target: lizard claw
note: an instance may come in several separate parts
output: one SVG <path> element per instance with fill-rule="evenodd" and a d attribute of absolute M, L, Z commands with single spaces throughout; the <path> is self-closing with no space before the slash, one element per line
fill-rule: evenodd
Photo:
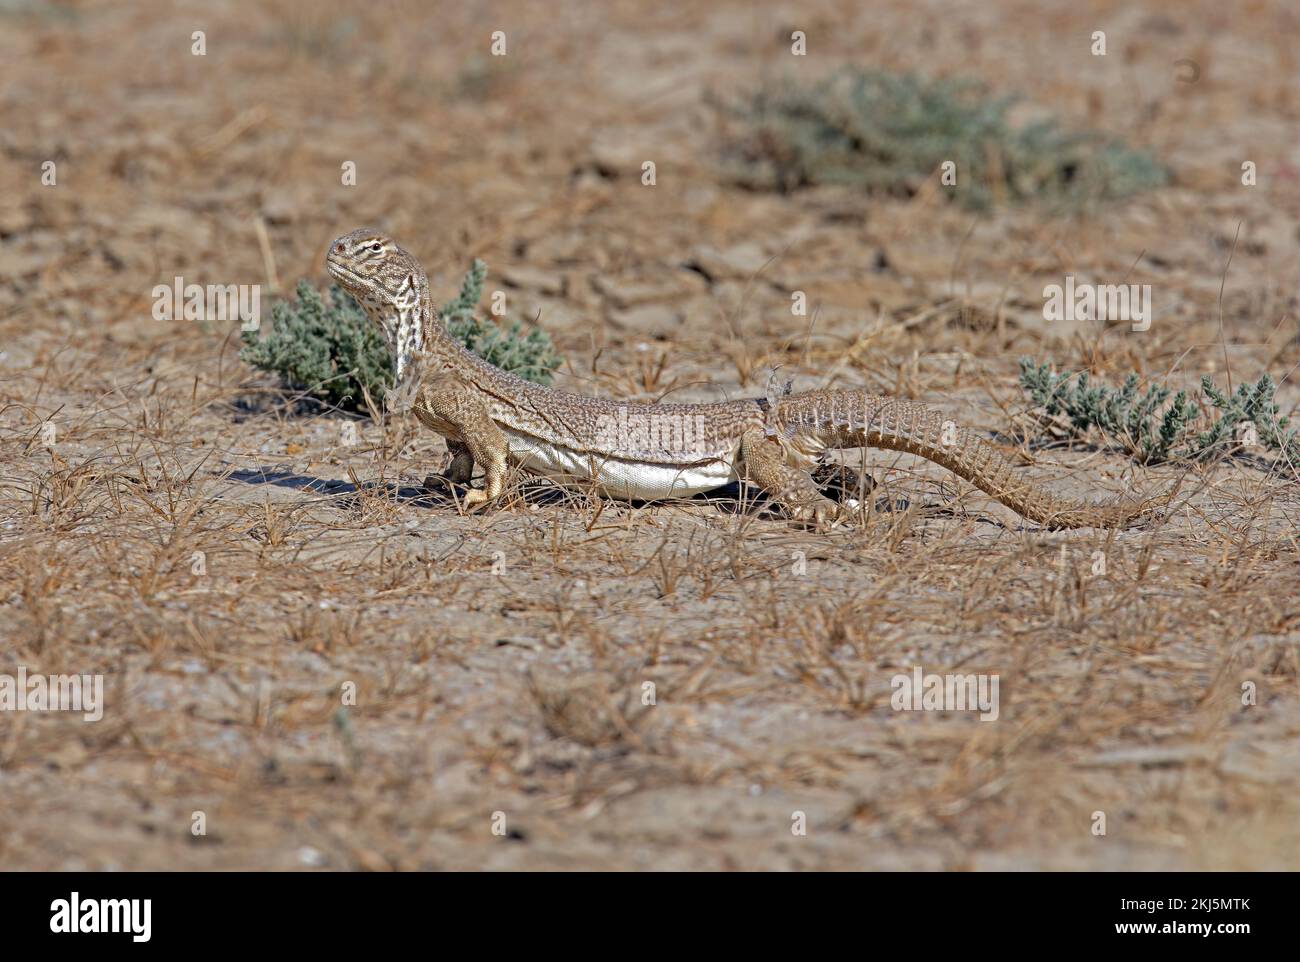
<path fill-rule="evenodd" d="M 796 522 L 804 525 L 818 532 L 825 532 L 839 527 L 842 522 L 842 513 L 837 505 L 818 504 L 814 506 L 802 506 L 791 509 L 791 516 Z"/>
<path fill-rule="evenodd" d="M 490 499 L 485 491 L 478 489 L 471 489 L 464 492 L 460 500 L 463 512 L 467 513 L 472 512 L 486 504 Z"/>
<path fill-rule="evenodd" d="M 842 524 L 841 512 L 836 509 L 819 509 L 814 511 L 814 524 L 816 532 L 823 533 L 837 528 Z"/>

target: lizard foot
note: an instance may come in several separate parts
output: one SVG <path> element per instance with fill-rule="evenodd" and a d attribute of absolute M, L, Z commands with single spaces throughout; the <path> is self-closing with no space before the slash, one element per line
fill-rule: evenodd
<path fill-rule="evenodd" d="M 464 512 L 471 512 L 480 508 L 491 500 L 486 492 L 480 489 L 471 489 L 464 492 L 460 499 L 460 502 Z"/>
<path fill-rule="evenodd" d="M 839 527 L 843 519 L 843 513 L 838 505 L 830 502 L 819 502 L 812 505 L 801 505 L 788 508 L 793 521 L 802 526 L 808 527 L 818 532 L 825 532 Z"/>
<path fill-rule="evenodd" d="M 426 491 L 435 492 L 440 492 L 459 488 L 464 489 L 469 487 L 469 481 L 462 481 L 445 474 L 434 473 L 426 475 L 421 485 Z"/>

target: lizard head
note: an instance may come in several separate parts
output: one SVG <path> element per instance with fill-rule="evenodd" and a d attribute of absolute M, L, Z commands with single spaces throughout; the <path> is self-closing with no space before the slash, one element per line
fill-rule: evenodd
<path fill-rule="evenodd" d="M 427 277 L 416 259 L 387 236 L 373 229 L 361 228 L 338 237 L 330 246 L 326 260 L 326 267 L 331 276 L 358 301 L 369 318 L 380 328 L 391 355 L 395 379 L 400 384 L 409 367 L 413 356 L 423 345 L 423 328 L 427 302 Z"/>

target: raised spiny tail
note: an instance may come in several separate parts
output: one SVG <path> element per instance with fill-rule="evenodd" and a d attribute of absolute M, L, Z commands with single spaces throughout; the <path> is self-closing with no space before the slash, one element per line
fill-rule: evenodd
<path fill-rule="evenodd" d="M 837 448 L 870 447 L 901 451 L 925 458 L 953 472 L 1028 519 L 1052 529 L 1087 527 L 1126 527 L 1170 503 L 1180 485 L 1158 497 L 1139 502 L 1120 500 L 1100 504 L 1057 498 L 1017 475 L 1012 465 L 993 444 L 920 404 L 856 391 L 820 391 L 791 396 L 781 401 L 778 418 L 783 428 L 793 434 L 815 431 L 827 446 Z"/>

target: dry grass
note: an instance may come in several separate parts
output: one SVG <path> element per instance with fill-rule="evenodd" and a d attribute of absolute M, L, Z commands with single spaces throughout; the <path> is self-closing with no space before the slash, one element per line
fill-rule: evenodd
<path fill-rule="evenodd" d="M 1246 459 L 1194 471 L 1167 518 L 1132 532 L 1043 533 L 913 458 L 868 454 L 880 500 L 909 503 L 828 535 L 796 529 L 745 501 L 630 507 L 518 480 L 498 511 L 468 516 L 419 481 L 444 458 L 441 442 L 408 423 L 357 421 L 357 444 L 343 444 L 343 414 L 302 403 L 238 363 L 233 325 L 153 321 L 150 288 L 178 274 L 202 284 L 319 278 L 325 241 L 362 222 L 386 227 L 423 257 L 445 298 L 472 256 L 499 266 L 514 304 L 551 332 L 569 360 L 561 387 L 627 397 L 697 399 L 762 393 L 772 364 L 805 386 L 861 386 L 925 399 L 1014 445 L 1024 423 L 1014 360 L 1025 352 L 1110 378 L 1132 369 L 1193 385 L 1201 373 L 1278 376 L 1283 409 L 1295 404 L 1298 172 L 1290 159 L 1299 105 L 1290 60 L 1296 17 L 1278 2 L 1219 26 L 1209 1 L 1172 13 L 1123 5 L 1026 17 L 1015 9 L 809 6 L 798 24 L 743 3 L 554 16 L 515 2 L 431 24 L 420 5 L 394 4 L 405 23 L 288 2 L 205 14 L 209 56 L 189 56 L 190 22 L 161 4 L 78 7 L 70 20 L 4 13 L 6 191 L 0 197 L 0 671 L 105 673 L 104 720 L 24 713 L 0 715 L 0 868 L 1295 868 L 1300 851 L 1297 489 L 1286 469 Z M 705 90 L 740 90 L 782 70 L 817 75 L 844 63 L 973 74 L 1086 125 L 1138 139 L 1172 166 L 1176 185 L 1149 198 L 1063 220 L 1024 209 L 978 220 L 930 195 L 886 202 L 831 188 L 774 197 L 731 188 L 716 167 Z M 1154 285 L 1158 318 L 1146 334 L 1043 322 L 1040 289 L 1068 273 Z M 1025 472 L 1081 497 L 1164 487 L 1184 469 L 1141 469 L 1114 453 L 1019 443 Z M 913 668 L 1000 674 L 1001 718 L 890 710 L 890 677 Z M 816 54 L 792 64 L 783 35 L 806 29 Z M 1169 64 L 1190 55 L 1203 67 L 1197 85 L 1179 84 Z M 491 30 L 508 30 L 511 54 L 502 64 L 485 57 Z M 1104 63 L 1086 52 L 1099 21 L 1112 33 Z M 807 290 L 814 318 L 791 318 L 790 291 Z M 1260 186 L 1239 186 L 1242 157 L 1260 164 Z M 339 164 L 357 161 L 359 186 L 339 187 Z M 38 184 L 45 158 L 59 162 L 56 189 Z M 658 161 L 658 186 L 640 186 L 643 159 Z M 1257 685 L 1258 705 L 1241 706 L 1242 682 Z M 793 812 L 807 814 L 808 836 L 791 835 Z M 1091 835 L 1093 812 L 1107 813 L 1108 835 Z"/>

